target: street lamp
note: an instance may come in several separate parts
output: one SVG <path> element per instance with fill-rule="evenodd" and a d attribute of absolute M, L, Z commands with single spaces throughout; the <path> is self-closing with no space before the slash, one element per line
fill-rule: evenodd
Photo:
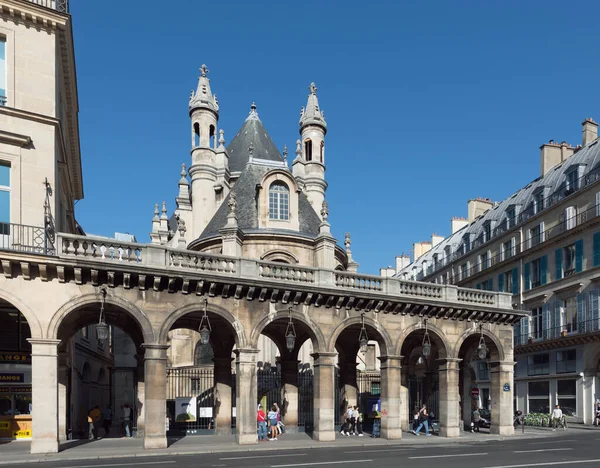
<path fill-rule="evenodd" d="M 199 327 L 200 339 L 201 345 L 208 345 L 210 340 L 210 334 L 212 330 L 209 319 L 207 315 L 207 308 L 208 300 L 204 299 L 203 315 Z"/>
<path fill-rule="evenodd" d="M 430 338 L 428 333 L 427 324 L 427 319 L 424 320 L 425 326 L 425 333 L 423 338 L 422 347 L 422 353 L 425 358 L 427 358 L 431 353 L 431 345 Z"/>
<path fill-rule="evenodd" d="M 295 328 L 293 323 L 292 316 L 292 307 L 290 306 L 288 310 L 289 312 L 289 320 L 287 326 L 285 335 L 286 341 L 286 346 L 289 352 L 292 352 L 295 346 L 296 336 Z"/>
<path fill-rule="evenodd" d="M 362 312 L 361 315 L 361 328 L 359 336 L 359 344 L 360 350 L 363 354 L 367 352 L 368 346 L 368 337 L 364 322 L 364 312 Z"/>
<path fill-rule="evenodd" d="M 483 332 L 483 324 L 480 324 L 480 337 L 479 344 L 477 350 L 478 355 L 479 359 L 484 360 L 487 356 L 488 350 L 486 346 L 484 337 Z"/>
<path fill-rule="evenodd" d="M 104 312 L 105 298 L 107 293 L 106 289 L 102 288 L 101 291 L 102 296 L 101 301 L 101 306 L 100 310 L 99 321 L 96 325 L 96 333 L 98 341 L 102 342 L 106 341 L 109 337 L 109 326 L 105 323 Z"/>

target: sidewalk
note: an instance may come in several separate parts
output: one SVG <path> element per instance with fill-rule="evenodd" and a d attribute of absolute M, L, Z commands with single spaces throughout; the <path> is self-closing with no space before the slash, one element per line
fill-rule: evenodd
<path fill-rule="evenodd" d="M 93 460 L 102 459 L 216 453 L 253 452 L 280 450 L 288 450 L 351 447 L 418 446 L 431 445 L 451 445 L 465 443 L 497 441 L 515 438 L 542 438 L 551 437 L 560 433 L 541 428 L 527 428 L 526 433 L 516 432 L 514 436 L 502 436 L 479 433 L 472 434 L 468 432 L 462 433 L 461 437 L 452 439 L 435 436 L 429 437 L 421 436 L 417 437 L 409 433 L 404 433 L 402 440 L 373 439 L 369 437 L 345 437 L 336 432 L 336 440 L 331 442 L 314 442 L 306 433 L 285 434 L 277 441 L 267 442 L 254 445 L 236 445 L 234 436 L 192 436 L 179 439 L 169 439 L 169 448 L 160 450 L 143 450 L 143 439 L 120 439 L 110 438 L 93 441 L 81 440 L 69 441 L 61 445 L 61 453 L 46 455 L 30 455 L 30 442 L 22 441 L 0 442 L 0 465 L 15 463 L 21 464 L 48 461 L 58 461 Z"/>

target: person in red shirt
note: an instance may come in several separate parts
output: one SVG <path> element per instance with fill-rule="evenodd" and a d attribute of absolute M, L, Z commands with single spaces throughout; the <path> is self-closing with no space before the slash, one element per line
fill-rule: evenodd
<path fill-rule="evenodd" d="M 263 409 L 261 404 L 259 404 L 257 413 L 258 433 L 258 438 L 259 442 L 262 441 L 266 441 L 267 432 L 266 423 L 266 415 Z"/>

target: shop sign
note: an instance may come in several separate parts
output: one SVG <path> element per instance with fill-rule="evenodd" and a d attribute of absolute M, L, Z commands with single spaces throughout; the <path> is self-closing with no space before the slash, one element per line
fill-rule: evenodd
<path fill-rule="evenodd" d="M 24 374 L 22 373 L 0 373 L 0 383 L 20 383 L 24 382 Z"/>
<path fill-rule="evenodd" d="M 13 386 L 0 386 L 0 393 L 29 393 L 33 392 L 31 386 L 19 386 L 21 387 Z"/>
<path fill-rule="evenodd" d="M 10 430 L 10 421 L 0 421 L 0 430 Z"/>
<path fill-rule="evenodd" d="M 30 430 L 19 430 L 17 431 L 13 431 L 12 436 L 17 439 L 26 438 L 31 438 L 32 436 L 32 431 Z"/>
<path fill-rule="evenodd" d="M 19 362 L 26 363 L 24 362 L 30 363 L 31 361 L 31 355 L 19 353 L 0 353 L 0 362 L 4 363 L 7 362 Z"/>

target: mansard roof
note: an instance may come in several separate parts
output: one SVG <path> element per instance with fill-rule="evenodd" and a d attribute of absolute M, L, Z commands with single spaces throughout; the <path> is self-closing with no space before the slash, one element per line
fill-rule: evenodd
<path fill-rule="evenodd" d="M 249 161 L 233 188 L 236 195 L 238 226 L 244 234 L 259 233 L 281 233 L 298 235 L 310 238 L 316 238 L 319 234 L 320 219 L 304 193 L 300 191 L 298 199 L 299 232 L 291 230 L 259 228 L 257 202 L 257 187 L 261 182 L 266 174 L 274 169 L 285 170 L 289 172 L 289 168 L 282 163 L 278 164 L 263 160 L 261 161 Z M 229 193 L 199 238 L 191 243 L 190 248 L 198 242 L 220 235 L 219 231 L 227 224 Z"/>
<path fill-rule="evenodd" d="M 471 243 L 481 237 L 484 226 L 490 223 L 492 231 L 492 239 L 508 231 L 506 227 L 507 213 L 511 207 L 515 207 L 517 216 L 510 230 L 534 215 L 533 206 L 534 196 L 541 192 L 544 199 L 544 209 L 557 204 L 567 197 L 571 193 L 566 186 L 567 175 L 577 167 L 576 176 L 579 180 L 580 189 L 600 179 L 600 139 L 596 139 L 575 153 L 567 159 L 549 170 L 544 176 L 538 177 L 506 199 L 500 202 L 465 227 L 451 235 L 420 257 L 416 259 L 399 273 L 404 273 L 415 267 L 421 271 L 424 262 L 431 266 L 434 255 L 438 255 L 439 259 L 445 258 L 445 250 L 450 247 L 452 256 L 459 249 L 468 235 Z"/>
<path fill-rule="evenodd" d="M 231 173 L 243 171 L 250 157 L 271 161 L 283 162 L 283 158 L 261 122 L 256 111 L 256 106 L 253 102 L 249 115 L 241 128 L 227 147 L 227 151 L 229 158 L 229 168 Z"/>

